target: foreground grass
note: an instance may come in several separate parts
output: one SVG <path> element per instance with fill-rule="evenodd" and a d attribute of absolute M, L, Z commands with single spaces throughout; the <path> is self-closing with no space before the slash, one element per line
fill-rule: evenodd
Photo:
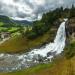
<path fill-rule="evenodd" d="M 54 65 L 51 63 L 47 64 L 41 64 L 31 68 L 20 71 L 11 72 L 9 73 L 0 73 L 0 75 L 33 75 L 34 73 L 34 75 L 38 73 L 39 72 L 40 72 L 44 69 L 46 69 L 52 67 Z"/>
<path fill-rule="evenodd" d="M 20 52 L 27 51 L 31 48 L 34 48 L 35 46 L 35 48 L 42 45 L 43 44 L 47 42 L 49 42 L 54 39 L 55 33 L 54 35 L 54 31 L 52 34 L 49 30 L 47 33 L 42 36 L 39 37 L 33 40 L 31 40 L 27 39 L 24 35 L 24 37 L 20 36 L 17 36 L 12 38 L 8 40 L 2 44 L 0 46 L 0 53 L 4 52 L 5 53 L 16 53 Z"/>
<path fill-rule="evenodd" d="M 0 73 L 0 75 L 75 75 L 75 58 L 69 59 L 63 59 L 65 58 L 57 60 L 55 63 L 44 64 L 38 65 L 32 68 L 27 69 L 25 70 L 19 71 L 8 73 Z"/>

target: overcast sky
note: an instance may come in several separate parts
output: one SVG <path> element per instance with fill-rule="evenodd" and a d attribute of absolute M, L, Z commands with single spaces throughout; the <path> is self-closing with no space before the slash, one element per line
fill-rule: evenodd
<path fill-rule="evenodd" d="M 40 19 L 41 18 L 43 13 L 47 12 L 52 9 L 54 9 L 61 6 L 68 7 L 69 7 L 73 4 L 71 3 L 75 3 L 75 0 L 0 0 L 0 15 L 5 15 L 13 18 L 19 20 L 30 20 L 28 21 L 33 20 Z"/>

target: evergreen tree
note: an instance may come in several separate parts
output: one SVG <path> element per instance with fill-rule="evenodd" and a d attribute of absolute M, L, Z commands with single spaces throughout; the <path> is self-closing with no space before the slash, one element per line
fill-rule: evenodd
<path fill-rule="evenodd" d="M 72 7 L 70 10 L 70 18 L 73 17 L 75 17 L 75 8 L 73 4 Z"/>

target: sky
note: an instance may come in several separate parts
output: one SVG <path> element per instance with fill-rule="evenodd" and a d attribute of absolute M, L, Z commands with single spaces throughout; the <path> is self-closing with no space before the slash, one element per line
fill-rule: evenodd
<path fill-rule="evenodd" d="M 0 0 L 0 15 L 3 15 L 8 16 L 16 20 L 28 20 L 29 21 L 38 20 L 42 18 L 43 13 L 45 13 L 58 7 L 62 7 L 60 6 L 66 7 L 70 7 L 74 2 L 75 4 L 75 0 Z"/>

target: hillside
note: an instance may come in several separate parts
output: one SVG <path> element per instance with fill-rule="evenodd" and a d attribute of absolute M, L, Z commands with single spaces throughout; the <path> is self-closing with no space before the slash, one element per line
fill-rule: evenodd
<path fill-rule="evenodd" d="M 17 25 L 13 22 L 12 23 L 12 19 L 6 16 L 2 15 L 0 15 L 0 23 L 4 23 L 1 25 L 0 26 L 3 27 L 13 27 Z"/>
<path fill-rule="evenodd" d="M 3 22 L 5 25 L 2 27 L 13 27 L 11 26 L 15 27 L 13 26 L 25 25 L 31 25 L 33 23 L 25 20 L 18 21 L 20 20 L 12 20 L 14 19 L 7 17 L 9 16 L 0 15 L 0 22 Z"/>
<path fill-rule="evenodd" d="M 10 38 L 9 40 L 4 42 L 4 43 L 0 45 L 0 52 L 2 52 L 6 53 L 6 52 L 10 53 L 14 53 L 18 52 L 27 51 L 31 49 L 32 48 L 34 48 L 39 47 L 48 43 L 51 41 L 53 41 L 54 37 L 55 37 L 56 33 L 55 31 L 58 31 L 56 30 L 49 30 L 48 33 L 47 31 L 45 35 L 44 33 L 44 35 L 37 38 L 33 40 L 27 39 L 27 37 L 21 35 Z M 53 31 L 54 31 L 55 32 L 53 32 Z M 41 40 L 40 41 L 40 39 L 41 39 Z"/>
<path fill-rule="evenodd" d="M 0 15 L 0 33 L 3 32 L 9 32 L 9 33 L 13 32 L 18 31 L 19 27 L 17 23 L 13 22 L 12 19 L 6 16 L 2 15 Z"/>
<path fill-rule="evenodd" d="M 20 21 L 14 20 L 13 19 L 8 17 L 9 16 L 0 15 L 0 32 L 11 32 L 9 33 L 20 31 L 18 30 L 22 28 L 20 27 L 25 27 L 30 25 L 30 27 L 32 23 L 28 21 L 22 20 L 24 21 Z"/>
<path fill-rule="evenodd" d="M 59 20 L 54 17 L 56 16 L 50 17 L 52 18 L 49 17 L 51 22 L 48 23 L 47 21 L 48 24 L 47 25 L 42 23 L 46 21 L 47 20 L 43 19 L 45 16 L 46 18 L 46 14 L 42 19 L 43 20 L 38 21 L 34 21 L 33 24 L 32 28 L 31 30 L 29 26 L 29 29 L 28 26 L 26 32 L 24 32 L 24 28 L 22 27 L 12 27 L 7 30 L 5 30 L 14 34 L 14 35 L 18 33 L 21 33 L 21 35 L 18 35 L 17 37 L 17 35 L 13 37 L 11 37 L 11 38 L 0 45 L 0 52 L 2 52 L 7 53 L 5 52 L 10 53 L 16 53 L 24 51 L 27 51 L 33 48 L 39 47 L 43 45 L 45 45 L 50 42 L 54 40 L 54 38 L 56 35 L 57 30 L 60 24 L 60 21 Z M 52 14 L 50 11 L 50 13 L 47 13 L 47 17 L 48 15 L 49 14 L 51 15 Z M 53 18 L 52 20 L 50 19 Z M 7 28 L 6 26 L 5 28 Z"/>

